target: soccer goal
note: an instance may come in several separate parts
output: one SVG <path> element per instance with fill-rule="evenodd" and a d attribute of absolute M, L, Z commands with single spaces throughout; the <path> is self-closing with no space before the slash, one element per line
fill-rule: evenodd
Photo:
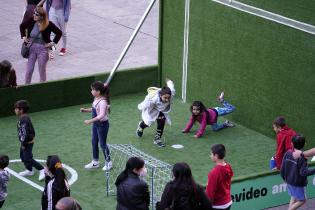
<path fill-rule="evenodd" d="M 111 158 L 113 162 L 113 168 L 109 171 L 105 172 L 106 180 L 106 192 L 107 196 L 112 195 L 116 195 L 116 190 L 115 181 L 118 175 L 124 170 L 127 160 L 131 157 L 140 157 L 145 161 L 145 165 L 147 169 L 147 176 L 143 179 L 149 184 L 151 207 L 151 209 L 154 210 L 156 201 L 159 201 L 165 186 L 167 182 L 171 181 L 171 170 L 172 166 L 171 165 L 151 156 L 129 144 L 110 144 Z"/>

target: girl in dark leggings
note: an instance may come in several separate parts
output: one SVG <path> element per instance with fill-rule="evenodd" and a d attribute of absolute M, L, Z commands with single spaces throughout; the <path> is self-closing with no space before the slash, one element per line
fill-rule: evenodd
<path fill-rule="evenodd" d="M 138 127 L 136 133 L 138 137 L 142 137 L 144 129 L 149 126 L 156 121 L 157 123 L 157 128 L 156 133 L 154 139 L 154 143 L 159 147 L 163 147 L 166 145 L 161 141 L 161 137 L 163 133 L 165 122 L 171 125 L 171 121 L 168 113 L 170 112 L 171 108 L 171 101 L 175 94 L 174 83 L 170 80 L 166 78 L 167 87 L 159 88 L 148 88 L 148 94 L 145 98 L 143 102 L 138 105 L 138 109 L 142 112 L 142 121 L 139 122 Z"/>

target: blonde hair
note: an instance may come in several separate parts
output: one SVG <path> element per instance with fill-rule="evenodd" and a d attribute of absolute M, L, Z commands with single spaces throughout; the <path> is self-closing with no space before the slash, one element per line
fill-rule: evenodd
<path fill-rule="evenodd" d="M 36 11 L 39 15 L 39 19 L 40 18 L 38 22 L 41 24 L 39 26 L 40 30 L 40 31 L 44 31 L 48 26 L 49 25 L 49 21 L 47 13 L 44 9 L 45 8 L 37 6 L 35 10 L 35 13 Z"/>

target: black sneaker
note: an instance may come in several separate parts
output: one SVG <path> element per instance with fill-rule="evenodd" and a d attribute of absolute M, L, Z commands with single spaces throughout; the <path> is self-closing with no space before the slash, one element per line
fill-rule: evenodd
<path fill-rule="evenodd" d="M 156 135 L 153 142 L 155 144 L 159 147 L 165 147 L 165 144 L 161 141 L 161 137 L 158 135 Z"/>
<path fill-rule="evenodd" d="M 136 134 L 140 139 L 143 135 L 143 129 L 140 127 L 141 121 L 138 123 L 138 127 L 136 131 Z"/>

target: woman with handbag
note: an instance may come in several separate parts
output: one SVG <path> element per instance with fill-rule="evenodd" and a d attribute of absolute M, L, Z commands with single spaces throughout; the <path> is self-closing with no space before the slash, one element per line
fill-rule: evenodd
<path fill-rule="evenodd" d="M 200 185 L 196 184 L 192 175 L 191 170 L 188 164 L 183 162 L 184 163 L 177 163 L 174 165 L 172 170 L 174 179 L 167 184 L 162 194 L 161 201 L 156 204 L 156 209 L 159 210 L 211 210 L 212 208 L 211 204 L 205 193 L 204 189 Z"/>
<path fill-rule="evenodd" d="M 127 162 L 124 171 L 120 173 L 116 180 L 115 184 L 117 188 L 117 205 L 116 210 L 149 210 L 150 200 L 150 196 L 147 183 L 140 178 L 140 176 L 146 176 L 146 169 L 144 164 L 144 160 L 138 157 L 130 157 Z"/>
<path fill-rule="evenodd" d="M 40 77 L 40 82 L 46 81 L 46 68 L 49 57 L 49 49 L 52 49 L 57 44 L 61 37 L 62 33 L 60 29 L 54 24 L 48 20 L 48 16 L 45 10 L 41 7 L 36 7 L 35 11 L 34 9 L 33 19 L 29 19 L 24 22 L 20 24 L 20 32 L 24 42 L 29 43 L 30 46 L 26 72 L 25 77 L 25 83 L 30 85 L 32 77 L 36 60 L 38 60 L 38 65 Z M 51 32 L 52 33 L 56 34 L 52 42 L 50 38 L 51 36 Z"/>

